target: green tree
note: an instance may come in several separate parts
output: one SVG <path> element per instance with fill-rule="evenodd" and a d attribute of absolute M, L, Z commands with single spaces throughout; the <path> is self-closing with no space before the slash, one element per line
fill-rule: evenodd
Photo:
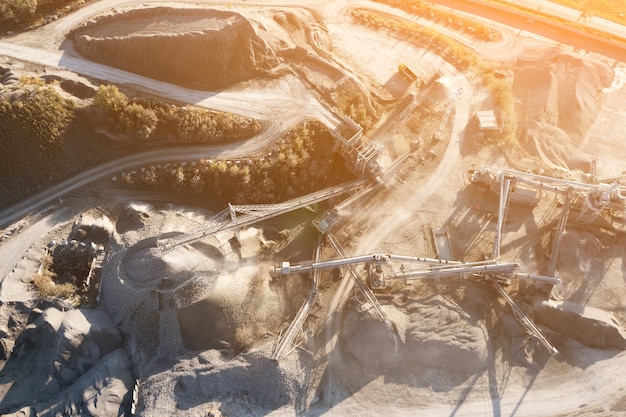
<path fill-rule="evenodd" d="M 60 162 L 63 156 L 64 134 L 67 127 L 74 117 L 74 102 L 61 97 L 54 88 L 50 87 L 41 88 L 37 87 L 32 90 L 26 90 L 18 97 L 14 97 L 12 101 L 4 100 L 0 101 L 0 150 L 4 157 L 3 164 L 0 164 L 0 173 L 4 179 L 10 180 L 22 177 L 29 179 L 42 180 L 47 178 Z"/>
<path fill-rule="evenodd" d="M 111 116 L 117 118 L 126 108 L 128 104 L 128 99 L 126 95 L 119 91 L 117 87 L 113 85 L 100 85 L 94 99 L 94 103 L 101 107 L 104 110 Z"/>
<path fill-rule="evenodd" d="M 144 106 L 134 103 L 128 105 L 122 113 L 121 117 L 124 121 L 122 125 L 124 132 L 129 136 L 137 138 L 142 141 L 149 141 L 153 132 L 157 126 L 158 118 L 156 114 L 153 110 L 142 107 Z"/>

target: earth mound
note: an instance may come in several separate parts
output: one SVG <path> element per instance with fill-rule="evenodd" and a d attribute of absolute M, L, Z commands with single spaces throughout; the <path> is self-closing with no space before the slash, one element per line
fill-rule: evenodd
<path fill-rule="evenodd" d="M 392 368 L 398 364 L 410 365 L 405 369 L 418 369 L 433 368 L 441 372 L 450 371 L 469 374 L 482 371 L 487 366 L 488 348 L 485 336 L 486 330 L 466 312 L 443 297 L 437 296 L 429 300 L 422 300 L 423 304 L 416 305 L 412 304 L 402 309 L 391 308 L 388 312 L 393 318 L 393 325 L 366 317 L 361 313 L 353 311 L 349 312 L 344 321 L 342 342 L 361 368 L 369 368 L 377 372 Z M 384 340 L 384 349 L 373 341 L 375 340 Z"/>
<path fill-rule="evenodd" d="M 442 297 L 433 297 L 432 301 L 415 307 L 409 312 L 410 324 L 407 328 L 406 335 L 407 350 L 411 353 L 407 360 L 415 366 L 449 369 L 453 363 L 454 371 L 472 373 L 481 371 L 487 366 L 488 348 L 485 336 L 486 330 L 464 310 Z"/>
<path fill-rule="evenodd" d="M 270 69 L 278 63 L 274 54 L 257 34 L 251 22 L 238 13 L 208 9 L 189 9 L 156 7 L 134 10 L 121 14 L 104 16 L 81 27 L 73 33 L 74 46 L 82 55 L 94 61 L 148 77 L 192 88 L 215 90 L 250 79 L 254 75 Z"/>
<path fill-rule="evenodd" d="M 566 302 L 550 301 L 537 301 L 533 304 L 536 314 L 536 320 L 541 323 L 576 340 L 582 344 L 593 348 L 604 349 L 626 349 L 626 331 L 619 322 L 615 315 L 606 311 L 591 307 L 583 307 L 576 303 Z"/>
<path fill-rule="evenodd" d="M 261 344 L 234 357 L 222 350 L 207 350 L 187 357 L 177 358 L 175 363 L 153 375 L 148 375 L 142 382 L 142 397 L 145 413 L 158 407 L 162 410 L 177 410 L 159 415 L 218 416 L 293 415 L 293 411 L 276 412 L 276 410 L 287 410 L 300 398 L 304 388 L 305 371 L 293 356 L 277 363 L 269 359 L 273 343 L 268 338 Z"/>
<path fill-rule="evenodd" d="M 122 335 L 102 310 L 71 310 L 64 312 L 52 307 L 42 312 L 17 338 L 12 354 L 0 373 L 0 413 L 17 413 L 21 415 L 123 415 L 130 405 L 132 388 L 134 383 L 132 368 Z"/>
<path fill-rule="evenodd" d="M 526 122 L 526 132 L 522 140 L 528 151 L 538 156 L 545 162 L 551 165 L 588 171 L 591 157 L 582 154 L 577 148 L 581 143 L 599 111 L 599 103 L 602 90 L 611 84 L 614 74 L 612 68 L 604 62 L 574 54 L 557 51 L 541 53 L 535 52 L 518 60 L 515 73 L 514 90 L 516 96 L 523 107 L 519 109 L 520 115 Z"/>

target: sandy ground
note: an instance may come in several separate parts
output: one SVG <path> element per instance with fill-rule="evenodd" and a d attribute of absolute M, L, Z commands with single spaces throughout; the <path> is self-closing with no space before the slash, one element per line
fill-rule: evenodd
<path fill-rule="evenodd" d="M 269 241 L 277 237 L 260 227 L 242 230 L 237 245 L 232 234 L 221 234 L 164 255 L 156 248 L 156 239 L 197 228 L 213 213 L 194 208 L 143 202 L 141 196 L 103 200 L 90 198 L 87 190 L 79 199 L 67 201 L 50 215 L 24 222 L 25 226 L 0 244 L 0 253 L 12 262 L 3 264 L 0 298 L 7 325 L 1 329 L 7 360 L 0 374 L 0 411 L 56 412 L 67 415 L 119 415 L 134 402 L 140 415 L 357 415 L 502 416 L 623 415 L 626 405 L 621 369 L 626 365 L 624 324 L 626 243 L 623 233 L 571 225 L 563 241 L 556 270 L 562 280 L 550 299 L 516 283 L 508 289 L 561 352 L 555 359 L 519 327 L 510 310 L 491 287 L 479 280 L 455 278 L 441 282 L 394 283 L 379 299 L 389 321 L 381 322 L 354 289 L 349 275 L 323 274 L 320 295 L 299 339 L 300 346 L 278 363 L 269 359 L 275 342 L 308 294 L 310 283 L 307 277 L 272 278 L 270 268 L 291 256 L 308 259 L 301 249 L 290 246 L 279 254 L 263 251 Z M 467 188 L 467 169 L 506 167 L 506 160 L 493 147 L 474 147 L 467 127 L 474 111 L 483 105 L 488 96 L 437 56 L 388 35 L 352 25 L 344 15 L 349 3 L 331 2 L 315 5 L 320 21 L 296 8 L 289 26 L 270 8 L 241 7 L 241 12 L 267 31 L 268 44 L 305 47 L 312 54 L 326 53 L 332 66 L 305 63 L 307 79 L 328 88 L 345 76 L 356 77 L 367 90 L 393 95 L 398 63 L 405 63 L 422 79 L 442 70 L 442 93 L 429 104 L 445 110 L 449 92 L 462 89 L 442 140 L 433 146 L 434 158 L 425 162 L 417 151 L 397 171 L 392 187 L 383 188 L 344 217 L 336 233 L 350 256 L 380 251 L 413 256 L 435 256 L 429 230 L 446 228 L 451 236 L 453 253 L 467 262 L 481 259 L 492 250 L 497 199 Z M 527 113 L 526 128 L 538 140 L 515 168 L 544 168 L 546 173 L 563 173 L 575 163 L 597 157 L 599 177 L 619 174 L 623 171 L 626 70 L 593 57 L 586 58 L 505 33 L 503 59 L 510 62 L 512 49 L 521 54 L 511 72 L 524 73 L 516 81 L 517 98 Z M 65 236 L 86 206 L 93 206 L 91 217 L 106 216 L 114 225 L 107 248 L 99 310 L 70 309 L 62 304 L 40 304 L 26 288 L 48 240 Z M 529 272 L 540 272 L 546 266 L 546 242 L 559 214 L 557 201 L 548 193 L 535 210 L 513 209 L 505 228 L 502 259 L 520 261 Z M 415 134 L 399 123 L 384 137 L 386 162 L 406 148 Z M 159 31 L 188 33 L 204 21 L 160 21 Z M 26 367 L 24 360 L 40 364 L 41 374 L 15 376 Z M 115 33 L 156 30 L 148 24 L 140 27 L 114 28 Z M 23 393 L 34 388 L 46 393 L 34 402 Z M 44 347 L 40 341 L 53 335 L 58 344 Z M 324 248 L 323 257 L 335 258 L 331 248 Z M 394 107 L 386 106 L 380 126 Z M 494 45 L 481 45 L 482 51 L 495 50 Z M 302 30 L 307 23 L 316 30 Z"/>

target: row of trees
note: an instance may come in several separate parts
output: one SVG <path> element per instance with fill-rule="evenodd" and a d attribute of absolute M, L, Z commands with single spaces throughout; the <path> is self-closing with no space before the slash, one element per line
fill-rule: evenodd
<path fill-rule="evenodd" d="M 189 109 L 165 104 L 157 101 L 144 99 L 130 99 L 114 85 L 101 85 L 94 98 L 94 103 L 106 112 L 108 116 L 114 131 L 126 135 L 132 140 L 147 143 L 205 143 L 241 140 L 251 137 L 259 131 L 262 125 L 258 122 L 247 118 L 224 113 L 199 109 Z"/>
<path fill-rule="evenodd" d="M 272 203 L 282 201 L 317 190 L 325 184 L 337 182 L 347 171 L 343 166 L 343 159 L 335 159 L 334 140 L 328 131 L 320 122 L 308 121 L 300 124 L 289 131 L 277 142 L 262 155 L 252 158 L 236 160 L 202 160 L 191 164 L 163 166 L 153 166 L 135 175 L 127 174 L 122 178 L 125 182 L 134 186 L 164 187 L 180 192 L 200 195 L 235 204 Z"/>
<path fill-rule="evenodd" d="M 22 77 L 19 84 L 0 88 L 0 150 L 3 156 L 3 162 L 0 166 L 0 175 L 3 181 L 0 185 L 0 204 L 7 204 L 59 178 L 72 170 L 81 168 L 81 164 L 105 158 L 108 151 L 119 150 L 123 146 L 147 143 L 204 143 L 243 140 L 252 136 L 261 129 L 261 124 L 254 120 L 229 114 L 199 109 L 187 109 L 152 100 L 130 99 L 113 86 L 100 87 L 92 104 L 79 108 L 73 100 L 65 98 L 54 85 L 47 85 L 39 78 Z M 112 143 L 102 131 L 113 132 L 127 137 L 129 141 Z M 107 114 L 109 120 L 93 116 Z"/>
<path fill-rule="evenodd" d="M 475 20 L 451 13 L 436 7 L 432 3 L 421 0 L 374 0 L 380 3 L 386 4 L 405 11 L 409 13 L 428 18 L 428 19 L 478 40 L 487 41 L 493 41 L 499 39 L 499 33 L 491 28 Z"/>

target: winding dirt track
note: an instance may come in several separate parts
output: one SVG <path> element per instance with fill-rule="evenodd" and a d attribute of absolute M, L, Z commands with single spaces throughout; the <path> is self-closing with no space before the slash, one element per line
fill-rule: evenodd
<path fill-rule="evenodd" d="M 361 254 L 372 253 L 380 249 L 380 245 L 405 224 L 409 223 L 411 217 L 416 213 L 424 209 L 431 196 L 439 191 L 444 183 L 454 174 L 454 170 L 460 157 L 460 147 L 463 137 L 462 131 L 467 124 L 469 118 L 470 96 L 471 87 L 466 78 L 457 74 L 454 78 L 455 86 L 463 88 L 468 94 L 462 95 L 456 104 L 455 118 L 450 139 L 445 152 L 439 164 L 428 179 L 415 188 L 411 196 L 399 205 L 397 201 L 389 199 L 380 202 L 379 206 L 372 212 L 368 212 L 368 216 L 378 220 L 375 227 L 364 236 L 360 237 L 354 256 Z M 341 375 L 333 376 L 333 368 L 342 368 L 338 365 L 343 364 L 341 352 L 337 345 L 341 327 L 341 307 L 352 292 L 354 285 L 354 281 L 349 273 L 345 275 L 331 302 L 329 310 L 333 314 L 326 327 L 326 343 L 325 348 L 328 358 L 326 386 L 324 390 L 326 400 L 333 404 L 340 404 L 346 398 L 354 394 L 349 388 L 345 387 Z M 368 411 L 371 404 L 365 403 L 361 404 L 350 402 L 345 415 L 369 415 Z M 451 67 L 446 70 L 451 75 L 456 73 Z M 394 410 L 395 413 L 406 413 L 406 410 Z"/>
<path fill-rule="evenodd" d="M 176 156 L 183 160 L 201 157 L 212 158 L 243 157 L 259 150 L 287 127 L 305 118 L 317 118 L 331 128 L 337 126 L 339 119 L 317 102 L 302 83 L 295 78 L 285 77 L 270 87 L 259 90 L 212 92 L 187 89 L 92 62 L 74 54 L 70 46 L 64 51 L 60 50 L 67 34 L 75 27 L 91 17 L 116 7 L 136 6 L 136 2 L 124 0 L 104 0 L 87 6 L 67 16 L 34 31 L 12 37 L 7 41 L 0 41 L 0 53 L 7 56 L 52 67 L 63 68 L 87 76 L 118 84 L 125 84 L 151 95 L 262 120 L 271 120 L 273 126 L 250 143 L 225 147 L 206 147 L 189 149 L 178 155 L 172 155 L 170 151 L 151 151 L 94 168 L 0 212 L 0 225 L 8 225 L 34 209 L 45 205 L 68 192 L 95 180 L 134 166 L 171 160 Z M 421 24 L 432 25 L 427 21 L 383 5 L 363 0 L 323 1 L 311 2 L 307 6 L 320 8 L 328 22 L 344 17 L 351 8 L 367 8 L 397 15 Z M 514 36 L 503 30 L 501 41 L 491 44 L 469 42 L 461 36 L 439 25 L 437 29 L 468 44 L 489 56 L 496 56 L 509 61 L 517 52 L 518 46 Z M 249 5 L 277 6 L 300 5 L 297 1 L 250 1 Z M 200 4 L 224 4 L 219 1 L 206 0 Z M 144 5 L 157 6 L 165 3 L 148 1 Z M 276 119 L 277 114 L 281 115 L 281 119 Z"/>

